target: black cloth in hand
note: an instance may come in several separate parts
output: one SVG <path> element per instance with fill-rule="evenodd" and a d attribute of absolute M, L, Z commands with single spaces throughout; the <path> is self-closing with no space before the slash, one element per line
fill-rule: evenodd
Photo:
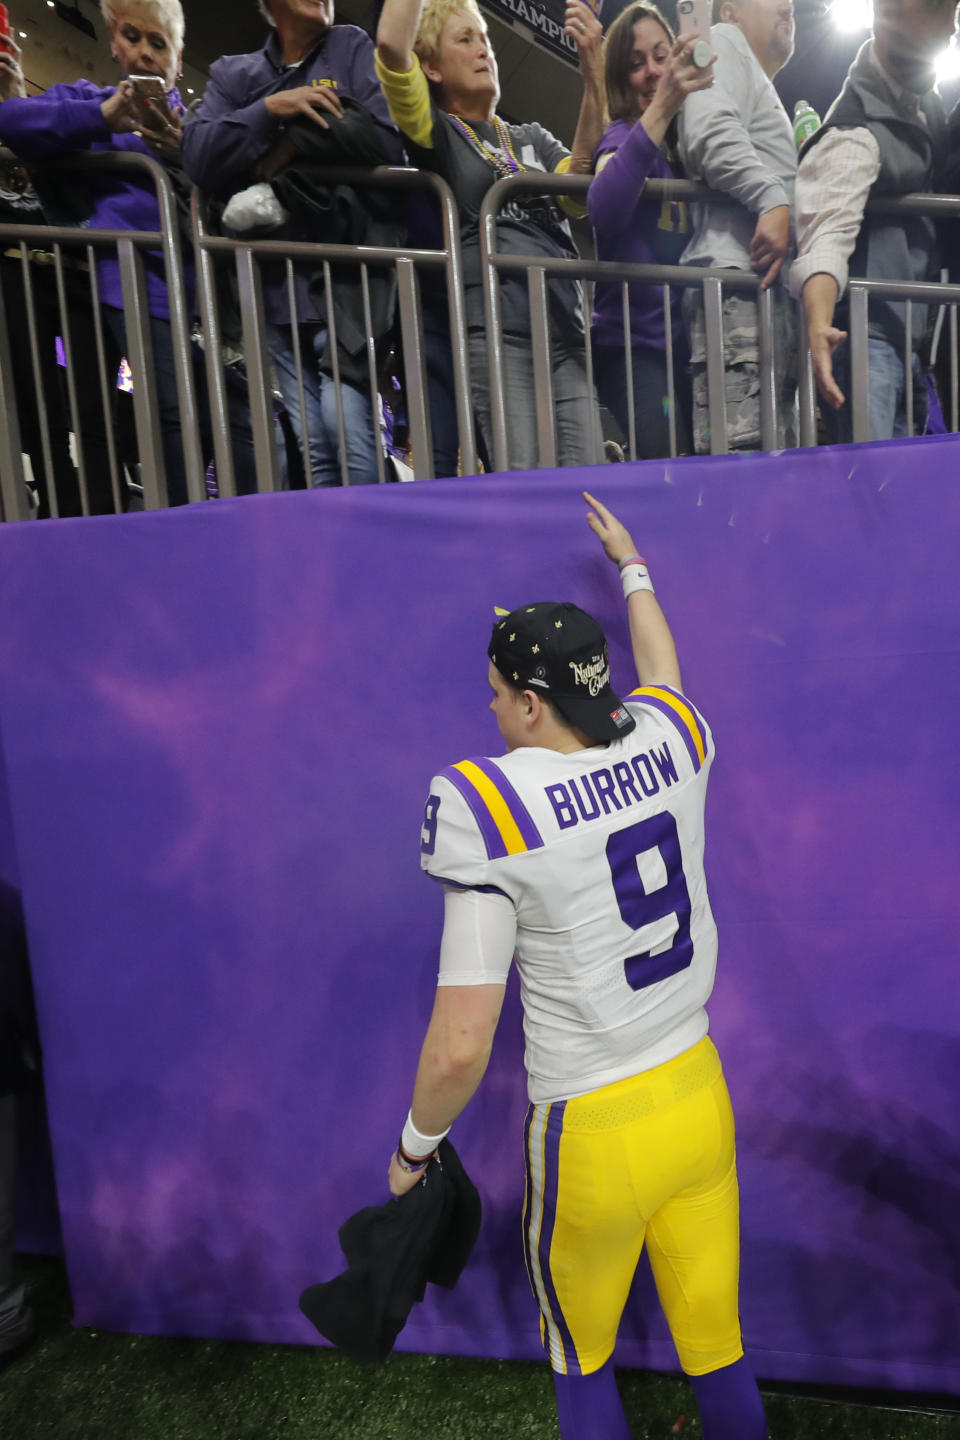
<path fill-rule="evenodd" d="M 420 1181 L 401 1198 L 357 1212 L 339 1228 L 339 1241 L 350 1268 L 333 1280 L 308 1287 L 300 1296 L 299 1307 L 321 1334 L 359 1363 L 382 1362 L 389 1354 L 415 1303 L 423 1300 L 427 1282 L 453 1289 L 472 1251 L 481 1225 L 481 1202 L 451 1143 L 444 1139 Z"/>

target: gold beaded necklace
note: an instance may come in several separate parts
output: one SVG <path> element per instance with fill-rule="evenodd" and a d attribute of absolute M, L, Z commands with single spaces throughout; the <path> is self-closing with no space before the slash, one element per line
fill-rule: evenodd
<path fill-rule="evenodd" d="M 516 156 L 507 127 L 498 115 L 494 116 L 493 123 L 501 148 L 499 152 L 487 145 L 470 125 L 455 114 L 448 112 L 448 116 L 461 133 L 469 140 L 483 157 L 492 164 L 499 174 L 505 176 L 518 173 L 525 168 Z"/>

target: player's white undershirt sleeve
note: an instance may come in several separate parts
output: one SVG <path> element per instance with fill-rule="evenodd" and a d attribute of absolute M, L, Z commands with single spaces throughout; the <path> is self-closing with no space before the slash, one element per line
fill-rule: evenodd
<path fill-rule="evenodd" d="M 517 929 L 516 911 L 512 901 L 502 894 L 445 887 L 444 924 L 440 950 L 438 985 L 463 985 L 504 984 L 507 980 L 515 949 Z"/>

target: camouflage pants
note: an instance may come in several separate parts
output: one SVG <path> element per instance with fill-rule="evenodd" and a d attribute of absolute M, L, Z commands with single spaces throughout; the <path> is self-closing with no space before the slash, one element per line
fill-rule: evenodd
<path fill-rule="evenodd" d="M 760 449 L 760 380 L 757 303 L 753 298 L 727 292 L 722 302 L 725 401 L 729 450 Z M 776 392 L 777 448 L 791 448 L 797 444 L 798 430 L 796 391 L 798 356 L 796 317 L 790 301 L 778 286 L 774 298 L 774 345 Z M 694 447 L 696 454 L 711 454 L 706 335 L 702 290 L 688 288 L 683 295 L 683 316 L 690 341 Z"/>

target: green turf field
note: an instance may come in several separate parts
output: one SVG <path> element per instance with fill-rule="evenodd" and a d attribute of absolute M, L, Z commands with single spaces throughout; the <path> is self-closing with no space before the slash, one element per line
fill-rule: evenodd
<path fill-rule="evenodd" d="M 547 1365 L 397 1355 L 378 1368 L 358 1368 L 335 1352 L 303 1348 L 126 1336 L 71 1328 L 69 1296 L 61 1263 L 27 1258 L 22 1267 L 33 1290 L 41 1338 L 0 1372 L 0 1436 L 5 1440 L 193 1440 L 441 1440 L 490 1440 L 497 1437 L 555 1440 L 558 1434 Z M 771 1440 L 931 1440 L 960 1435 L 960 1416 L 917 1413 L 782 1394 L 766 1394 Z M 623 1371 L 620 1379 L 635 1440 L 697 1440 L 701 1433 L 688 1388 L 676 1378 Z"/>

